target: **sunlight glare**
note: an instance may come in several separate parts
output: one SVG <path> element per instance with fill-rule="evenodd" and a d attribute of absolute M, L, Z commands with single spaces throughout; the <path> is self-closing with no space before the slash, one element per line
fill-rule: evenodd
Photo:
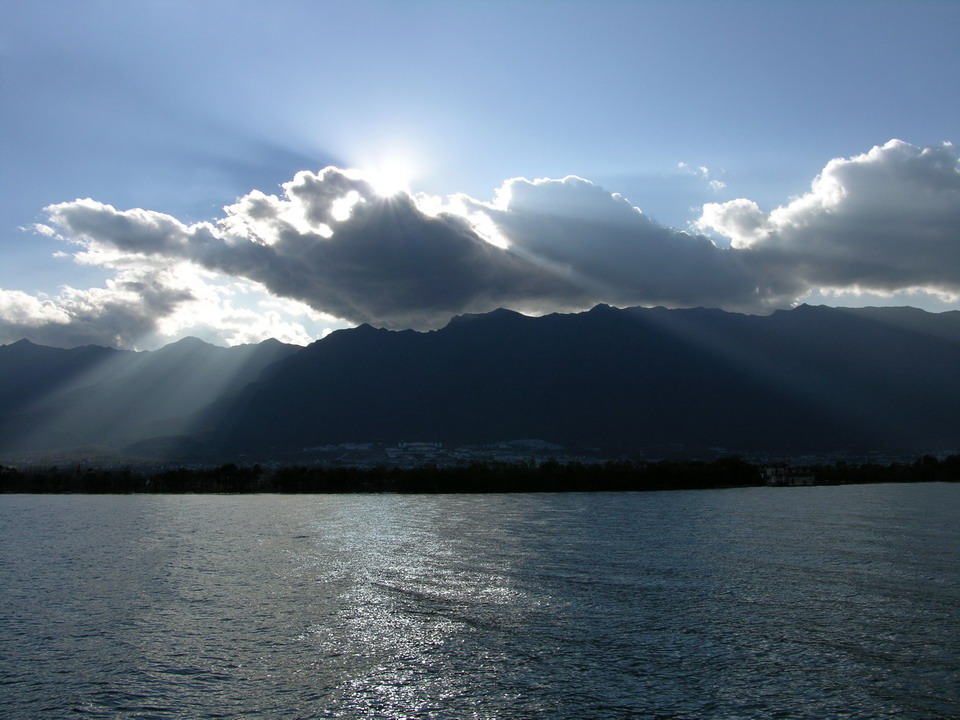
<path fill-rule="evenodd" d="M 364 175 L 377 194 L 382 197 L 392 197 L 403 192 L 410 193 L 410 181 L 414 175 L 408 162 L 393 158 L 379 165 L 376 169 L 365 172 Z"/>
<path fill-rule="evenodd" d="M 481 212 L 475 212 L 465 216 L 468 221 L 472 225 L 475 232 L 485 241 L 501 249 L 505 250 L 510 248 L 511 243 L 492 219 L 487 215 Z"/>
<path fill-rule="evenodd" d="M 331 207 L 330 214 L 333 219 L 339 222 L 343 222 L 349 219 L 356 204 L 362 201 L 361 195 L 355 190 L 351 190 L 347 195 L 333 202 Z"/>

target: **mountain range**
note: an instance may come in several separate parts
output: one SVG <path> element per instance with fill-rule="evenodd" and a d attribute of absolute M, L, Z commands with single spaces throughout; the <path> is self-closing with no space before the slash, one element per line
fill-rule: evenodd
<path fill-rule="evenodd" d="M 146 354 L 90 346 L 66 350 L 19 342 L 0 347 L 0 452 L 49 450 L 83 444 L 107 445 L 144 457 L 272 457 L 328 443 L 429 441 L 456 446 L 531 437 L 562 445 L 631 453 L 666 447 L 727 448 L 734 452 L 835 453 L 857 451 L 935 452 L 960 448 L 960 312 L 931 313 L 911 308 L 838 308 L 803 306 L 761 317 L 707 309 L 617 308 L 600 305 L 587 312 L 529 317 L 507 310 L 455 317 L 446 327 L 432 332 L 389 331 L 365 325 L 336 332 L 304 348 L 271 342 L 222 349 L 190 338 Z"/>
<path fill-rule="evenodd" d="M 139 442 L 161 446 L 170 444 L 159 438 L 191 429 L 190 417 L 214 400 L 237 393 L 257 379 L 265 367 L 301 349 L 272 339 L 256 345 L 243 345 L 231 348 L 218 347 L 194 338 L 186 338 L 152 352 L 131 352 L 96 346 L 63 349 L 37 345 L 25 340 L 0 347 L 0 452 L 61 450 L 69 447 L 96 445 L 120 448 Z"/>

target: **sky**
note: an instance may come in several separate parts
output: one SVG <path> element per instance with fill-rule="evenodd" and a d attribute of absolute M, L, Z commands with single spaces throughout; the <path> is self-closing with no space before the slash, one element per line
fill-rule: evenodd
<path fill-rule="evenodd" d="M 62 347 L 91 344 L 150 350 L 190 334 L 223 346 L 275 338 L 301 345 L 363 322 L 392 329 L 441 327 L 455 315 L 506 307 L 532 314 L 579 311 L 599 304 L 715 308 L 761 314 L 807 302 L 842 306 L 912 305 L 936 312 L 960 309 L 960 101 L 958 93 L 960 2 L 707 2 L 679 1 L 419 2 L 41 0 L 0 6 L 0 344 L 21 339 Z"/>

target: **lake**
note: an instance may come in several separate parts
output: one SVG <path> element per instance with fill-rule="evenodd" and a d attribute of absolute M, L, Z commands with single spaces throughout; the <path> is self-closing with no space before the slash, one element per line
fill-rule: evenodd
<path fill-rule="evenodd" d="M 615 493 L 483 495 L 262 495 L 0 496 L 0 716 L 7 718 L 818 718 L 937 718 L 960 717 L 960 485 L 926 484 Z"/>

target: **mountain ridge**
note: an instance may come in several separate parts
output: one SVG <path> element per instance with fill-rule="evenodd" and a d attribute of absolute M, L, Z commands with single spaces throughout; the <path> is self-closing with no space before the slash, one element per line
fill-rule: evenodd
<path fill-rule="evenodd" d="M 19 342 L 0 346 L 0 450 L 48 450 L 67 445 L 121 445 L 154 435 L 159 428 L 174 435 L 187 421 L 183 419 L 220 395 L 236 392 L 257 377 L 264 367 L 299 348 L 274 341 L 223 348 L 195 338 L 185 338 L 156 350 L 136 352 L 91 345 L 64 349 Z"/>
<path fill-rule="evenodd" d="M 273 366 L 268 377 L 207 417 L 203 425 L 218 429 L 209 439 L 227 452 L 256 447 L 280 449 L 324 442 L 372 441 L 391 442 L 417 437 L 457 444 L 515 437 L 539 437 L 562 444 L 603 445 L 631 450 L 670 443 L 741 448 L 837 450 L 844 446 L 912 448 L 957 441 L 957 424 L 949 418 L 960 392 L 951 370 L 960 359 L 960 324 L 953 315 L 934 334 L 923 328 L 878 320 L 893 313 L 846 311 L 815 305 L 771 316 L 749 316 L 708 309 L 614 308 L 599 306 L 583 313 L 532 318 L 513 313 L 487 314 L 484 322 L 453 322 L 431 333 L 342 331 Z M 250 417 L 273 418 L 268 425 L 249 422 Z M 926 408 L 909 402 L 912 394 L 926 402 Z M 888 428 L 870 416 L 889 417 Z"/>
<path fill-rule="evenodd" d="M 530 437 L 568 446 L 592 446 L 633 453 L 667 445 L 825 453 L 869 449 L 923 452 L 960 446 L 960 421 L 955 410 L 960 400 L 960 312 L 933 313 L 913 308 L 848 309 L 806 305 L 760 317 L 713 309 L 619 308 L 599 305 L 585 312 L 531 317 L 506 309 L 454 317 L 445 327 L 427 332 L 385 330 L 366 325 L 336 332 L 305 347 L 259 344 L 260 357 L 243 371 L 228 369 L 218 357 L 233 350 L 182 340 L 152 353 L 160 368 L 136 367 L 123 376 L 102 377 L 87 394 L 53 393 L 73 408 L 73 428 L 82 426 L 77 409 L 114 429 L 112 434 L 87 432 L 85 442 L 126 441 L 152 447 L 204 448 L 216 457 L 297 453 L 303 447 L 354 441 L 393 443 L 414 439 L 457 445 Z M 0 449 L 10 446 L 7 430 L 25 420 L 50 422 L 51 401 L 46 415 L 5 408 L 0 413 Z M 160 388 L 161 413 L 136 395 L 147 387 Z M 127 402 L 126 408 L 97 409 L 108 391 Z M 234 373 L 212 393 L 206 386 L 217 373 Z M 8 347 L 0 345 L 0 372 L 4 371 Z M 183 437 L 182 442 L 161 441 L 164 436 Z M 135 423 L 124 422 L 133 412 L 141 419 Z M 190 396 L 202 391 L 209 403 Z"/>

